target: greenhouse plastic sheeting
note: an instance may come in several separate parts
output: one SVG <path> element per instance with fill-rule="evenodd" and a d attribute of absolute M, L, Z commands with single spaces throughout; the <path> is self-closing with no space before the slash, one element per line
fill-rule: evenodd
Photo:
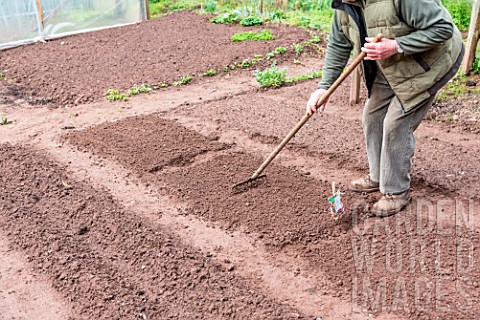
<path fill-rule="evenodd" d="M 39 40 L 54 38 L 77 33 L 124 25 L 137 22 L 146 18 L 146 0 L 12 0 L 0 0 L 0 49 L 8 48 L 27 43 L 31 43 Z"/>

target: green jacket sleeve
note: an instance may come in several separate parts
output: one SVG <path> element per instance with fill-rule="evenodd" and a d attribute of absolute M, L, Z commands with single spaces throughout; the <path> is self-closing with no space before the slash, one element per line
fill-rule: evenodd
<path fill-rule="evenodd" d="M 416 30 L 408 35 L 396 38 L 399 45 L 403 50 L 405 54 L 413 54 L 426 51 L 451 38 L 453 34 L 454 25 L 450 15 L 446 9 L 432 0 L 399 0 L 400 5 L 399 9 L 406 24 Z"/>
<path fill-rule="evenodd" d="M 317 88 L 327 89 L 331 87 L 335 81 L 340 75 L 348 62 L 353 46 L 344 34 L 340 26 L 336 11 L 335 13 L 332 25 L 332 29 L 329 36 L 329 41 L 327 47 L 324 66 L 322 70 L 322 78 Z"/>

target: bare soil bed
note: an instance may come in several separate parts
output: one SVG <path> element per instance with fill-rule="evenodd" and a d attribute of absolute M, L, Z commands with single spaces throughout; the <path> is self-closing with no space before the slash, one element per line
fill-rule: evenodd
<path fill-rule="evenodd" d="M 172 319 L 186 318 L 199 319 L 222 319 L 226 318 L 253 319 L 293 319 L 304 318 L 299 312 L 277 303 L 257 292 L 225 269 L 193 249 L 186 247 L 166 230 L 154 227 L 118 207 L 107 193 L 70 180 L 64 169 L 47 159 L 44 154 L 19 147 L 2 144 L 0 148 L 0 170 L 9 174 L 3 174 L 0 181 L 2 186 L 1 228 L 17 248 L 24 251 L 35 272 L 48 274 L 53 286 L 73 302 L 75 319 L 123 319 L 127 318 Z"/>
<path fill-rule="evenodd" d="M 463 272 L 457 269 L 459 249 L 467 250 L 466 243 L 479 244 L 480 236 L 477 232 L 466 234 L 449 234 L 438 236 L 438 226 L 428 221 L 423 225 L 418 221 L 424 219 L 421 204 L 415 203 L 407 216 L 385 220 L 379 225 L 364 224 L 364 220 L 368 215 L 368 205 L 373 203 L 374 198 L 345 192 L 346 205 L 350 210 L 350 215 L 337 223 L 331 221 L 324 203 L 330 192 L 329 182 L 315 179 L 290 168 L 273 165 L 268 172 L 270 177 L 267 183 L 240 194 L 232 192 L 231 186 L 242 179 L 262 161 L 258 157 L 234 151 L 220 152 L 211 149 L 209 157 L 177 163 L 172 167 L 151 171 L 151 159 L 172 163 L 172 159 L 166 161 L 163 150 L 169 150 L 170 146 L 156 147 L 171 139 L 165 136 L 177 137 L 175 148 L 186 150 L 196 150 L 196 142 L 206 138 L 192 132 L 188 133 L 176 124 L 150 116 L 146 119 L 130 119 L 111 125 L 94 127 L 68 135 L 70 142 L 85 150 L 115 159 L 139 175 L 146 182 L 176 197 L 179 202 L 187 202 L 189 205 L 185 213 L 200 216 L 205 219 L 222 222 L 223 227 L 229 230 L 242 229 L 260 239 L 274 251 L 287 247 L 293 250 L 310 262 L 311 268 L 327 275 L 331 285 L 323 290 L 347 298 L 352 296 L 352 290 L 357 290 L 351 283 L 357 281 L 361 291 L 365 289 L 365 280 L 385 285 L 385 306 L 399 303 L 393 297 L 398 294 L 396 286 L 405 286 L 405 292 L 409 292 L 396 312 L 403 313 L 405 309 L 412 310 L 410 317 L 437 316 L 436 309 L 430 307 L 431 299 L 454 310 L 455 302 L 463 297 L 455 290 L 458 283 L 449 277 L 433 276 L 439 271 L 435 261 L 441 254 L 443 272 L 459 275 Z M 467 296 L 478 299 L 474 282 L 462 282 L 462 287 Z M 427 297 L 417 302 L 414 294 L 419 274 L 423 276 L 421 285 L 427 286 L 420 292 Z M 156 127 L 166 128 L 157 136 L 146 130 L 139 130 L 147 123 L 157 123 Z M 446 296 L 435 296 L 430 285 L 441 280 Z M 475 307 L 466 314 L 455 312 L 450 315 L 457 317 L 472 315 L 478 311 Z M 401 266 L 408 264 L 409 268 L 402 268 L 392 274 L 390 263 Z M 469 276 L 478 274 L 480 266 L 476 265 L 467 271 Z M 131 159 L 136 150 L 141 150 L 141 158 L 132 163 Z M 124 132 L 136 132 L 126 142 Z M 420 311 L 414 303 L 421 303 L 425 308 Z M 471 255 L 480 254 L 476 245 Z M 249 128 L 242 119 L 241 123 L 243 128 Z M 110 144 L 95 143 L 108 140 Z M 443 192 L 436 192 L 437 196 L 442 196 Z M 213 138 L 206 146 L 215 142 Z"/>
<path fill-rule="evenodd" d="M 255 54 L 264 55 L 279 46 L 290 46 L 294 43 L 300 43 L 312 37 L 302 29 L 279 25 L 268 25 L 276 40 L 267 41 L 231 42 L 232 34 L 254 30 L 258 32 L 266 27 L 253 28 L 236 25 L 219 25 L 209 22 L 208 17 L 188 12 L 179 12 L 159 19 L 128 26 L 69 37 L 0 52 L 0 68 L 7 78 L 15 80 L 17 89 L 33 103 L 51 103 L 62 106 L 94 101 L 104 99 L 107 89 L 116 89 L 124 92 L 135 85 L 147 84 L 156 85 L 178 81 L 183 76 L 189 75 L 194 76 L 215 67 L 220 73 L 224 66 L 248 58 L 253 58 Z"/>
<path fill-rule="evenodd" d="M 362 106 L 348 103 L 349 83 L 343 84 L 332 98 L 324 114 L 313 117 L 267 170 L 267 182 L 240 194 L 232 192 L 232 184 L 247 179 L 304 113 L 304 104 L 317 81 L 309 81 L 277 89 L 262 89 L 252 79 L 251 71 L 220 75 L 207 79 L 195 78 L 191 85 L 166 89 L 113 104 L 101 101 L 107 88 L 127 89 L 134 84 L 171 82 L 188 73 L 195 74 L 283 46 L 290 48 L 283 60 L 294 60 L 292 45 L 311 38 L 304 30 L 279 25 L 267 26 L 278 37 L 275 41 L 230 43 L 232 34 L 249 28 L 211 24 L 206 17 L 183 11 L 157 20 L 0 52 L 0 70 L 17 84 L 0 87 L 7 97 L 0 105 L 0 109 L 13 123 L 0 127 L 0 240 L 7 240 L 12 250 L 25 258 L 32 273 L 46 277 L 47 285 L 55 289 L 71 308 L 72 319 L 402 319 L 474 319 L 480 312 L 480 263 L 479 173 L 480 141 L 477 133 L 455 128 L 455 123 L 424 122 L 417 132 L 417 147 L 412 174 L 414 201 L 408 209 L 387 219 L 373 219 L 369 210 L 380 194 L 358 194 L 347 191 L 348 181 L 368 172 L 361 121 Z M 339 221 L 331 221 L 326 200 L 331 194 L 332 180 L 341 190 L 347 212 Z M 8 95 L 47 105 L 23 105 Z M 54 108 L 68 104 L 74 108 Z M 184 230 L 191 229 L 196 238 Z M 299 66 L 290 61 L 292 69 Z"/>

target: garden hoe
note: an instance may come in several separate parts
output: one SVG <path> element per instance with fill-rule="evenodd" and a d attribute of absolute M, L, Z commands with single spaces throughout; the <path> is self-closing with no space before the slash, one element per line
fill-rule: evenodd
<path fill-rule="evenodd" d="M 256 187 L 264 182 L 266 178 L 266 175 L 262 173 L 265 169 L 284 147 L 291 139 L 310 118 L 313 115 L 306 114 L 303 117 L 288 134 L 283 140 L 272 152 L 268 157 L 253 174 L 248 180 L 240 182 L 232 186 L 233 192 L 238 193 L 244 192 L 253 187 Z M 317 106 L 321 106 L 328 100 L 331 95 L 338 87 L 350 74 L 365 57 L 367 53 L 361 52 L 335 82 L 320 99 L 317 104 Z M 373 42 L 379 42 L 384 36 L 380 34 L 374 38 Z"/>

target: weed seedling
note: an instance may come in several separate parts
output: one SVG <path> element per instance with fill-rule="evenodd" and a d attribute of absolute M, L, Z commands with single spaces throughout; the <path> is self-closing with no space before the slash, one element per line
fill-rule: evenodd
<path fill-rule="evenodd" d="M 0 125 L 6 125 L 10 123 L 8 119 L 9 118 L 3 117 L 1 119 Z"/>
<path fill-rule="evenodd" d="M 1 79 L 5 78 L 5 74 L 1 72 L 0 73 L 0 78 L 3 78 Z"/>
<path fill-rule="evenodd" d="M 256 79 L 262 86 L 267 87 L 279 87 L 285 82 L 287 69 L 285 67 L 281 70 L 275 65 L 270 68 L 267 68 L 263 71 L 258 71 L 257 69 L 256 75 Z"/>
<path fill-rule="evenodd" d="M 117 100 L 121 101 L 125 101 L 127 100 L 126 95 L 125 93 L 121 93 L 117 90 L 113 89 L 109 89 L 108 91 L 107 89 L 107 100 L 111 102 L 117 101 Z"/>
<path fill-rule="evenodd" d="M 275 55 L 275 53 L 273 52 L 269 52 L 265 55 L 267 60 L 268 60 L 274 57 Z"/>
<path fill-rule="evenodd" d="M 184 76 L 181 76 L 183 77 L 179 80 L 181 81 L 176 81 L 171 85 L 176 86 L 185 85 L 189 83 L 192 79 L 192 77 L 188 75 Z"/>
<path fill-rule="evenodd" d="M 246 59 L 244 60 L 239 64 L 238 65 L 240 68 L 245 69 L 250 67 L 254 64 L 251 62 L 247 59 Z"/>
<path fill-rule="evenodd" d="M 282 54 L 286 53 L 287 49 L 284 47 L 278 47 L 275 49 L 275 53 L 278 54 Z"/>
<path fill-rule="evenodd" d="M 160 88 L 164 88 L 169 86 L 169 84 L 167 83 L 162 83 L 161 85 L 160 83 Z"/>
<path fill-rule="evenodd" d="M 128 92 L 129 95 L 132 96 L 142 93 L 147 93 L 152 91 L 152 90 L 148 84 L 141 84 L 143 85 L 139 87 L 135 86 L 131 88 Z"/>
<path fill-rule="evenodd" d="M 210 76 L 215 76 L 217 72 L 216 69 L 212 68 L 210 69 L 209 69 L 203 73 L 199 74 L 199 77 Z"/>
<path fill-rule="evenodd" d="M 303 51 L 303 45 L 299 43 L 295 44 L 294 43 L 294 48 L 296 55 L 300 55 Z"/>

